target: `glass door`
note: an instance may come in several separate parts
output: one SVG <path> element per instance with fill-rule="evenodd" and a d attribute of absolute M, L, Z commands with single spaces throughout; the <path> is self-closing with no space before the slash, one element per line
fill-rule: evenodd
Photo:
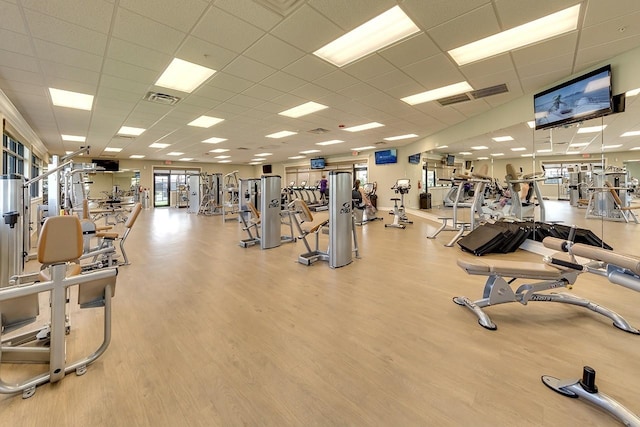
<path fill-rule="evenodd" d="M 169 188 L 170 174 L 166 174 L 154 173 L 154 207 L 168 207 L 170 202 L 169 197 Z"/>

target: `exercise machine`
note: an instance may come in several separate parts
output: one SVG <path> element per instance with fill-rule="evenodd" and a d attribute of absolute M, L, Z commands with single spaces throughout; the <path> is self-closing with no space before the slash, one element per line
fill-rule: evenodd
<path fill-rule="evenodd" d="M 607 250 L 584 244 L 575 244 L 556 238 L 548 237 L 543 240 L 544 247 L 559 251 L 569 252 L 569 257 L 563 257 L 561 253 L 545 260 L 544 264 L 509 261 L 499 261 L 458 259 L 457 264 L 469 274 L 487 276 L 482 298 L 475 301 L 463 296 L 453 298 L 454 302 L 471 310 L 478 318 L 480 326 L 493 331 L 497 328 L 483 308 L 500 304 L 516 302 L 526 306 L 529 302 L 553 302 L 569 304 L 587 308 L 612 320 L 615 327 L 633 334 L 640 334 L 639 330 L 631 326 L 622 316 L 611 310 L 588 300 L 566 293 L 540 293 L 543 291 L 561 288 L 572 288 L 580 274 L 585 271 L 599 274 L 603 266 L 600 261 L 590 261 L 580 264 L 574 255 L 590 259 L 605 259 Z M 515 281 L 523 279 L 528 281 L 520 285 L 514 291 L 511 286 Z"/>
<path fill-rule="evenodd" d="M 200 177 L 200 187 L 201 198 L 198 210 L 198 214 L 207 215 L 222 215 L 223 183 L 223 179 L 222 174 L 218 173 L 210 174 L 210 175 L 203 173 Z"/>
<path fill-rule="evenodd" d="M 236 170 L 223 176 L 224 183 L 223 186 L 223 191 L 224 195 L 222 205 L 222 212 L 223 222 L 234 219 L 234 215 L 238 215 L 240 210 L 239 199 L 240 199 L 239 192 L 239 186 L 238 171 Z"/>
<path fill-rule="evenodd" d="M 3 381 L 0 377 L 0 393 L 11 394 L 22 392 L 22 398 L 29 398 L 34 394 L 37 386 L 47 382 L 56 382 L 62 380 L 66 374 L 75 371 L 77 375 L 83 375 L 91 364 L 106 351 L 111 339 L 111 299 L 115 292 L 117 269 L 107 269 L 81 274 L 79 267 L 70 268 L 70 263 L 77 262 L 83 251 L 82 231 L 79 218 L 72 216 L 52 216 L 45 221 L 38 243 L 37 258 L 44 268 L 40 273 L 12 276 L 9 285 L 0 287 L 0 330 L 2 334 L 0 353 L 2 362 L 13 363 L 37 363 L 48 364 L 48 370 L 19 383 Z M 104 307 L 103 341 L 98 348 L 87 356 L 72 362 L 66 361 L 66 335 L 69 331 L 67 326 L 66 309 L 69 294 L 68 288 L 78 284 L 78 302 L 81 308 Z M 46 334 L 42 334 L 42 330 L 12 335 L 17 331 L 35 321 L 39 313 L 39 293 L 48 293 L 50 303 L 50 325 Z"/>
<path fill-rule="evenodd" d="M 308 251 L 298 257 L 298 262 L 307 266 L 319 260 L 328 261 L 330 268 L 337 268 L 345 266 L 351 263 L 353 259 L 353 252 L 359 259 L 359 252 L 356 233 L 354 224 L 355 220 L 352 214 L 351 173 L 344 171 L 330 171 L 329 176 L 329 182 L 332 193 L 329 203 L 329 219 L 322 221 L 311 228 L 306 230 L 301 227 L 304 222 L 313 223 L 313 215 L 304 201 L 299 199 L 294 201 L 295 214 L 301 219 L 295 221 L 300 238 Z M 325 230 L 329 236 L 329 245 L 326 251 L 320 251 L 320 236 Z M 315 245 L 313 249 L 306 238 L 311 234 L 315 235 Z M 353 238 L 344 238 L 351 235 Z"/>
<path fill-rule="evenodd" d="M 390 199 L 394 202 L 393 210 L 389 213 L 394 215 L 394 219 L 392 223 L 388 224 L 385 224 L 385 227 L 401 228 L 402 229 L 406 228 L 406 224 L 412 224 L 414 221 L 409 220 L 406 214 L 404 204 L 404 195 L 408 193 L 411 187 L 410 183 L 410 179 L 398 179 L 392 188 L 396 194 L 400 194 L 400 198 L 394 198 Z M 401 205 L 397 205 L 399 201 Z"/>
<path fill-rule="evenodd" d="M 510 216 L 520 220 L 528 218 L 534 218 L 535 204 L 530 200 L 534 193 L 539 207 L 539 222 L 546 222 L 546 214 L 544 202 L 539 186 L 539 182 L 546 180 L 544 166 L 542 172 L 527 174 L 523 174 L 522 170 L 518 173 L 512 164 L 506 164 L 506 174 L 505 178 L 510 194 L 511 207 Z M 528 190 L 523 200 L 520 195 L 521 186 L 528 185 Z"/>

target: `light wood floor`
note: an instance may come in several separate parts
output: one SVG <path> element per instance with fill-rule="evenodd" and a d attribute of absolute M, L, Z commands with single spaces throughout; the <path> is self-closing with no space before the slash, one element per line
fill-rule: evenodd
<path fill-rule="evenodd" d="M 143 210 L 126 244 L 132 265 L 120 268 L 114 305 L 113 340 L 107 352 L 80 377 L 72 375 L 57 383 L 40 386 L 33 397 L 24 401 L 20 396 L 0 396 L 0 425 L 65 426 L 316 426 L 600 426 L 617 424 L 613 418 L 581 401 L 565 398 L 545 388 L 539 377 L 544 374 L 576 379 L 587 364 L 597 369 L 599 388 L 639 414 L 640 337 L 616 330 L 606 318 L 584 309 L 555 303 L 510 304 L 486 309 L 499 328 L 497 332 L 481 329 L 471 312 L 451 302 L 454 296 L 482 297 L 483 277 L 469 276 L 456 266 L 457 257 L 470 257 L 456 248 L 444 248 L 452 233 L 444 233 L 435 240 L 425 239 L 438 225 L 416 214 L 406 230 L 383 228 L 393 217 L 357 228 L 362 258 L 335 271 L 322 262 L 306 267 L 295 261 L 304 250 L 301 242 L 263 251 L 259 247 L 241 248 L 237 243 L 243 236 L 237 222 L 222 223 L 222 217 L 202 217 L 175 209 Z M 572 292 L 613 309 L 640 328 L 640 295 L 587 274 L 581 276 Z M 584 211 L 571 210 L 566 202 L 556 202 L 547 215 L 550 220 L 563 215 L 571 222 L 605 232 L 604 240 L 619 250 L 638 254 L 640 225 L 583 220 Z M 70 359 L 92 348 L 100 337 L 101 310 L 74 310 L 67 348 Z M 540 260 L 540 256 L 521 251 L 491 258 Z M 18 379 L 24 366 L 2 365 L 2 376 Z"/>

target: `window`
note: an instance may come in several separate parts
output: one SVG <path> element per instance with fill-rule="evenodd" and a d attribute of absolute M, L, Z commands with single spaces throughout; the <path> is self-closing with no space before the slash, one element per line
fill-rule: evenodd
<path fill-rule="evenodd" d="M 38 176 L 42 173 L 42 160 L 35 155 L 33 153 L 31 156 L 31 171 L 30 178 L 34 178 Z M 36 198 L 40 196 L 40 181 L 35 181 L 30 186 L 30 195 L 32 198 Z"/>
<path fill-rule="evenodd" d="M 25 152 L 25 148 L 23 144 L 17 141 L 5 134 L 3 134 L 3 154 L 2 173 L 6 175 L 9 174 L 18 174 L 24 176 L 24 172 L 25 160 L 24 156 Z"/>

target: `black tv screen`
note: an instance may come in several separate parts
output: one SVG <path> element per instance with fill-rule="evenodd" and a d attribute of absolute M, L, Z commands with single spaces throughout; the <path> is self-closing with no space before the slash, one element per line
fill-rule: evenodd
<path fill-rule="evenodd" d="M 99 170 L 110 171 L 119 171 L 119 161 L 117 160 L 101 159 L 92 159 L 91 162 L 96 164 L 97 169 Z"/>
<path fill-rule="evenodd" d="M 310 161 L 310 165 L 311 169 L 324 169 L 326 164 L 324 158 L 312 158 Z"/>
<path fill-rule="evenodd" d="M 455 157 L 456 156 L 448 154 L 446 158 L 446 165 L 449 166 L 454 166 L 455 164 Z"/>
<path fill-rule="evenodd" d="M 418 164 L 420 163 L 421 155 L 419 152 L 418 154 L 414 154 L 409 156 L 408 158 L 408 162 L 412 164 Z"/>
<path fill-rule="evenodd" d="M 396 149 L 389 149 L 387 150 L 377 151 L 374 153 L 375 159 L 375 164 L 377 165 L 390 164 L 397 163 L 397 153 Z"/>
<path fill-rule="evenodd" d="M 606 115 L 613 112 L 611 81 L 611 66 L 607 65 L 561 84 L 534 95 L 535 130 L 544 129 L 578 122 Z"/>

